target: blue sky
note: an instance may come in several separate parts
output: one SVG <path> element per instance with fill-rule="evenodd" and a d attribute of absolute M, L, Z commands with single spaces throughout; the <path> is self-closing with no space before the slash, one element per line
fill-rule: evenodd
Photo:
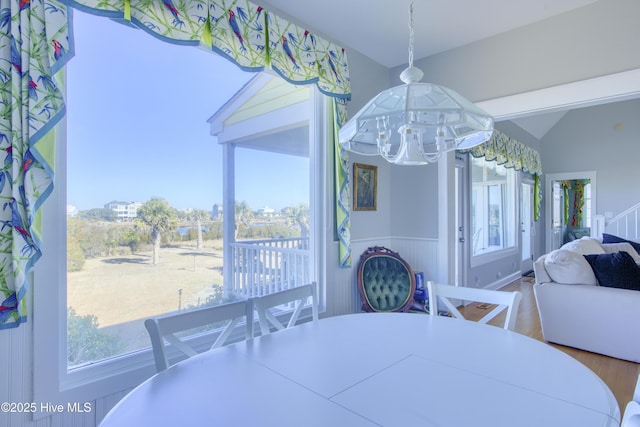
<path fill-rule="evenodd" d="M 208 119 L 253 76 L 219 55 L 193 47 L 175 45 L 160 41 L 143 31 L 120 24 L 103 17 L 96 17 L 74 10 L 75 57 L 68 63 L 67 115 L 68 203 L 82 210 L 99 207 L 112 200 L 144 202 L 155 196 L 164 197 L 175 208 L 196 208 L 210 210 L 214 203 L 222 203 L 222 150 L 215 137 L 209 135 Z M 308 202 L 308 184 L 307 159 L 279 156 L 263 152 L 238 150 L 237 157 L 236 199 L 245 201 L 254 208 L 267 207 L 278 208 Z"/>

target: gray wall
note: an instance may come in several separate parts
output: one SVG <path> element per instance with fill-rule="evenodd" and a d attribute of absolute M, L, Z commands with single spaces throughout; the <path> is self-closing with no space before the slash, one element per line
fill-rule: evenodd
<path fill-rule="evenodd" d="M 404 237 L 438 238 L 438 164 L 432 164 L 419 166 L 392 166 L 391 175 L 392 186 L 391 203 L 392 209 L 391 232 L 393 236 Z"/>
<path fill-rule="evenodd" d="M 451 88 L 475 102 L 497 98 L 634 69 L 640 68 L 640 26 L 637 21 L 640 16 L 640 2 L 636 0 L 600 0 L 600 1 L 564 14 L 415 62 L 425 73 L 424 81 L 440 84 Z M 399 84 L 398 76 L 404 67 L 393 68 L 393 84 Z"/>
<path fill-rule="evenodd" d="M 359 163 L 378 166 L 378 192 L 377 211 L 352 211 L 351 218 L 351 236 L 354 240 L 373 237 L 386 237 L 390 236 L 391 208 L 390 196 L 391 180 L 390 165 L 378 156 L 365 156 L 349 153 L 350 164 Z M 371 99 L 381 91 L 389 86 L 389 70 L 363 55 L 351 50 L 348 55 L 351 80 L 352 98 L 348 105 L 348 112 L 350 118 Z M 352 170 L 351 171 L 351 179 L 353 179 Z"/>
<path fill-rule="evenodd" d="M 417 166 L 408 167 L 392 165 L 377 156 L 365 156 L 349 153 L 350 164 L 361 163 L 378 166 L 378 198 L 376 211 L 351 211 L 351 236 L 353 240 L 377 238 L 387 238 L 391 236 L 410 237 L 437 238 L 438 233 L 437 174 L 437 165 Z M 349 63 L 351 79 L 352 98 L 348 105 L 349 118 L 381 91 L 390 86 L 390 71 L 355 51 L 349 51 Z M 356 264 L 359 254 L 354 254 L 354 265 Z"/>
<path fill-rule="evenodd" d="M 566 114 L 542 139 L 542 154 L 543 170 L 544 174 L 586 171 L 597 171 L 597 187 L 596 214 L 603 214 L 607 211 L 617 214 L 640 201 L 639 169 L 640 155 L 640 98 L 616 103 L 573 110 Z"/>

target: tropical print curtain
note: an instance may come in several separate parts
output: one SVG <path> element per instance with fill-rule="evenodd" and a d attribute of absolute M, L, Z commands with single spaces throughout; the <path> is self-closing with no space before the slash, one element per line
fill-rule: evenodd
<path fill-rule="evenodd" d="M 37 222 L 38 208 L 52 190 L 52 166 L 44 157 L 48 151 L 45 147 L 50 137 L 47 132 L 63 117 L 65 110 L 62 93 L 53 76 L 64 64 L 69 57 L 70 48 L 68 40 L 68 17 L 65 6 L 54 2 L 19 0 L 0 0 L 0 109 L 0 153 L 4 158 L 0 179 L 0 329 L 17 326 L 26 320 L 26 296 L 29 271 L 40 256 L 39 233 Z"/>
<path fill-rule="evenodd" d="M 0 153 L 5 156 L 0 176 L 0 329 L 17 326 L 26 320 L 26 296 L 29 271 L 40 255 L 38 209 L 52 189 L 53 174 L 52 159 L 53 128 L 66 113 L 61 82 L 55 75 L 73 55 L 72 9 L 76 8 L 134 25 L 156 37 L 171 43 L 200 47 L 224 56 L 245 70 L 258 71 L 270 68 L 293 84 L 316 84 L 321 92 L 335 99 L 335 116 L 334 127 L 338 128 L 346 116 L 346 102 L 350 97 L 350 83 L 346 53 L 344 49 L 246 0 L 0 0 L 0 96 L 2 112 L 0 116 Z M 341 266 L 349 266 L 349 221 L 348 174 L 337 174 L 336 201 L 341 213 L 337 229 L 341 244 Z M 336 168 L 342 168 L 346 160 L 342 151 L 336 151 Z"/>
<path fill-rule="evenodd" d="M 585 198 L 585 186 L 591 181 L 587 180 L 565 180 L 560 182 L 560 184 L 563 190 L 563 198 L 564 202 L 563 211 L 563 221 L 566 226 L 572 228 L 578 228 L 583 227 Z"/>
<path fill-rule="evenodd" d="M 464 152 L 468 152 L 475 157 L 485 157 L 485 159 L 491 161 L 495 160 L 500 164 L 532 175 L 534 179 L 534 220 L 539 221 L 542 198 L 542 190 L 540 184 L 540 177 L 542 170 L 540 156 L 537 151 L 497 130 L 494 130 L 492 137 L 486 142 Z"/>
<path fill-rule="evenodd" d="M 336 233 L 339 245 L 339 260 L 341 268 L 349 268 L 352 264 L 351 256 L 350 233 L 350 225 L 349 216 L 350 210 L 349 175 L 348 154 L 344 148 L 338 143 L 339 139 L 338 131 L 340 126 L 334 126 L 333 138 L 335 166 L 335 209 L 337 233 Z M 341 125 L 347 121 L 346 107 L 344 108 L 345 100 L 335 100 L 334 117 L 333 122 Z M 342 108 L 338 104 L 343 104 Z"/>

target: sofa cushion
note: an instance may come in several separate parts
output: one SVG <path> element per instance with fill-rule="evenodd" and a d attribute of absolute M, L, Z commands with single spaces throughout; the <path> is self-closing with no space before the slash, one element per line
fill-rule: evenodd
<path fill-rule="evenodd" d="M 603 233 L 603 240 L 602 238 L 603 243 L 623 243 L 625 242 L 630 244 L 636 251 L 636 252 L 640 254 L 640 243 L 622 238 L 614 235 Z"/>
<path fill-rule="evenodd" d="M 634 260 L 636 264 L 640 264 L 640 255 L 633 247 L 630 243 L 626 242 L 619 243 L 603 243 L 602 247 L 606 253 L 613 253 L 623 251 L 629 253 Z"/>
<path fill-rule="evenodd" d="M 583 238 L 569 242 L 563 245 L 560 249 L 572 251 L 582 255 L 591 254 L 604 254 L 605 252 L 601 245 L 599 240 L 595 238 L 589 237 L 583 237 Z"/>
<path fill-rule="evenodd" d="M 568 250 L 559 249 L 551 252 L 545 256 L 544 263 L 545 268 L 550 278 L 555 282 L 563 284 L 573 284 L 596 285 L 597 281 L 592 269 L 584 256 L 576 252 Z"/>
<path fill-rule="evenodd" d="M 591 266 L 593 271 L 601 286 L 629 289 L 640 290 L 640 268 L 635 262 L 629 253 L 622 251 L 613 253 L 584 255 L 584 257 Z"/>

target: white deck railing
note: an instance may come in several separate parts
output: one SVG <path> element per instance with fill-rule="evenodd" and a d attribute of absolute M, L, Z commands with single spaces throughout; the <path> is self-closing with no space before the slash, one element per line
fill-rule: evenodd
<path fill-rule="evenodd" d="M 287 238 L 279 239 L 240 241 L 231 243 L 232 253 L 233 276 L 230 282 L 225 279 L 225 283 L 230 285 L 232 294 L 247 298 L 259 296 L 302 285 L 311 281 L 309 255 L 309 238 Z"/>
<path fill-rule="evenodd" d="M 611 234 L 631 240 L 640 240 L 640 202 L 605 222 L 605 232 Z"/>

